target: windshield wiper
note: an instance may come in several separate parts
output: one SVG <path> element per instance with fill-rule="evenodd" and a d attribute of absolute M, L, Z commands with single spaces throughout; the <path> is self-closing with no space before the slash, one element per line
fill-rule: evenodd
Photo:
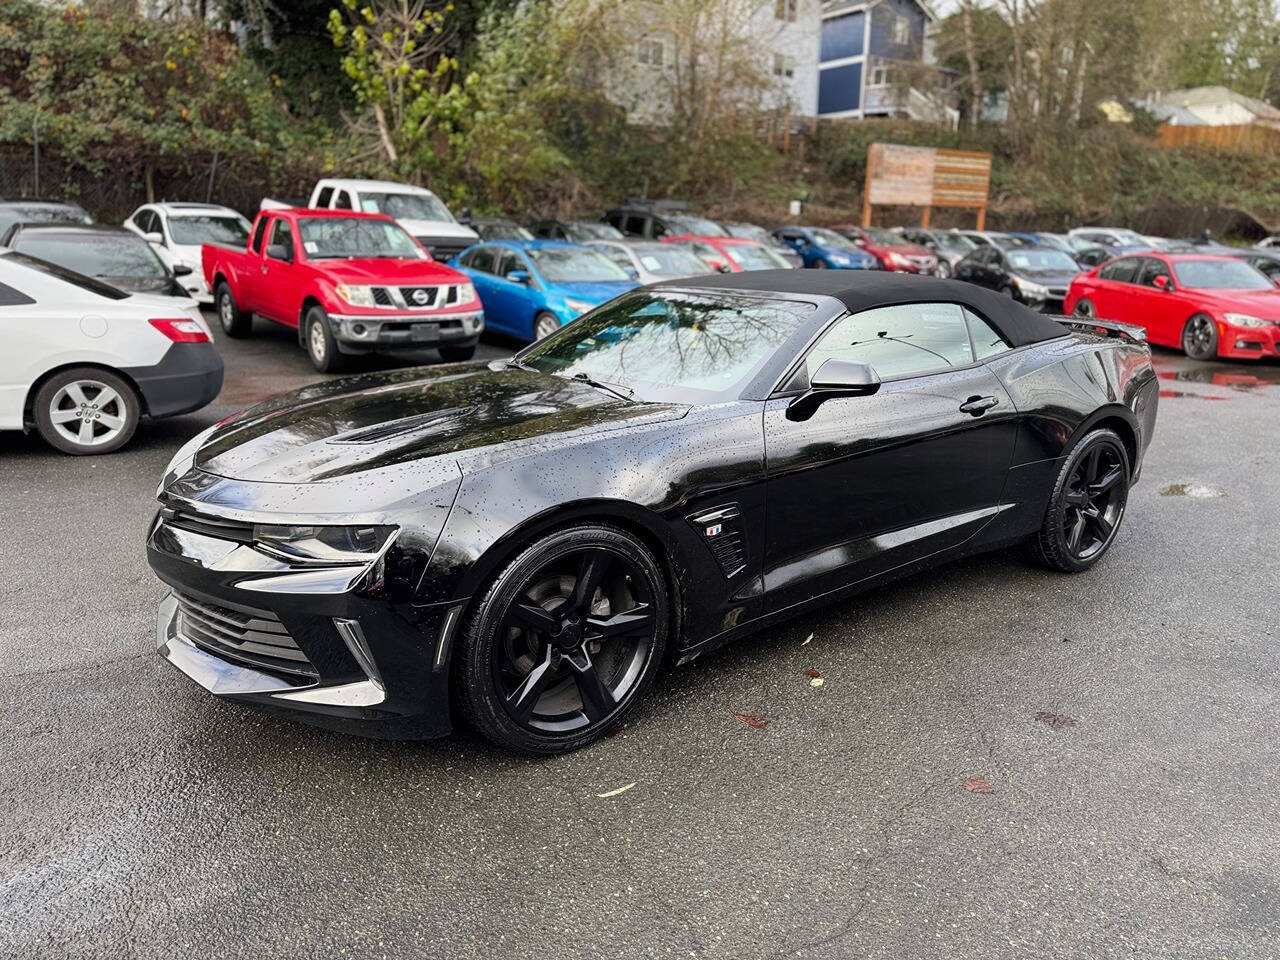
<path fill-rule="evenodd" d="M 583 382 L 611 393 L 620 398 L 629 401 L 634 400 L 634 390 L 622 384 L 614 384 L 594 378 L 584 372 L 578 372 L 571 375 L 571 378 Z"/>

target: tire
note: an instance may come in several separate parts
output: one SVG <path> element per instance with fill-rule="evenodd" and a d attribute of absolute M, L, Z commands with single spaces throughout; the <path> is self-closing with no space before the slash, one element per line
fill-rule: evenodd
<path fill-rule="evenodd" d="M 1110 429 L 1096 429 L 1085 435 L 1067 457 L 1057 477 L 1041 529 L 1030 544 L 1035 559 L 1052 569 L 1067 573 L 1083 572 L 1093 566 L 1111 546 L 1122 522 L 1128 494 L 1131 471 L 1127 450 L 1119 435 Z"/>
<path fill-rule="evenodd" d="M 1218 355 L 1218 332 L 1216 324 L 1211 317 L 1205 314 L 1197 314 L 1190 317 L 1184 326 L 1181 337 L 1182 349 L 1187 356 L 1198 361 L 1206 361 L 1216 359 Z"/>
<path fill-rule="evenodd" d="M 816 259 L 812 264 L 812 268 L 817 269 L 829 269 L 828 263 L 824 260 L 820 259 Z"/>
<path fill-rule="evenodd" d="M 595 523 L 572 526 L 546 535 L 526 548 L 497 575 L 472 611 L 461 639 L 454 675 L 455 699 L 462 714 L 477 731 L 502 748 L 529 755 L 551 755 L 571 751 L 598 739 L 622 719 L 643 694 L 663 660 L 669 635 L 671 603 L 662 569 L 649 548 L 618 528 Z"/>
<path fill-rule="evenodd" d="M 1076 304 L 1073 310 L 1074 316 L 1089 320 L 1096 319 L 1096 309 L 1089 298 L 1081 298 Z"/>
<path fill-rule="evenodd" d="M 552 314 L 546 311 L 538 313 L 534 320 L 533 335 L 534 341 L 538 341 L 550 335 L 560 329 L 561 324 L 558 318 Z"/>
<path fill-rule="evenodd" d="M 33 402 L 33 412 L 38 432 L 47 443 L 65 453 L 76 455 L 108 454 L 124 446 L 134 436 L 141 414 L 141 404 L 135 389 L 120 376 L 97 368 L 81 367 L 61 371 L 47 380 L 37 392 Z"/>
<path fill-rule="evenodd" d="M 333 336 L 327 315 L 321 307 L 314 306 L 308 310 L 305 320 L 304 343 L 309 357 L 316 370 L 327 373 L 343 371 L 348 365 L 348 358 L 339 352 L 336 340 Z"/>
<path fill-rule="evenodd" d="M 439 347 L 438 351 L 443 361 L 450 363 L 455 362 L 464 362 L 472 359 L 476 351 L 476 344 L 466 346 L 447 345 Z"/>
<path fill-rule="evenodd" d="M 949 261 L 939 257 L 935 275 L 939 278 L 944 279 L 950 279 L 952 274 L 952 269 Z"/>
<path fill-rule="evenodd" d="M 215 295 L 215 305 L 221 329 L 228 336 L 234 338 L 243 338 L 248 336 L 252 329 L 252 314 L 240 310 L 236 304 L 229 285 L 225 280 L 217 284 Z"/>

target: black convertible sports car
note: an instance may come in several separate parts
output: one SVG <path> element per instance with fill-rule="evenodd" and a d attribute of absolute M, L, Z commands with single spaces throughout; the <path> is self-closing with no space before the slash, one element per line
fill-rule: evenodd
<path fill-rule="evenodd" d="M 775 620 L 964 554 L 1025 541 L 1042 562 L 1066 573 L 1088 569 L 1112 545 L 1154 428 L 1158 390 L 1146 343 L 1118 324 L 1059 322 L 972 284 L 891 274 L 771 271 L 695 278 L 638 289 L 603 305 L 506 361 L 399 370 L 322 383 L 265 402 L 195 437 L 173 458 L 158 492 L 161 508 L 148 536 L 149 563 L 172 590 L 159 611 L 159 653 L 213 694 L 287 708 L 318 722 L 385 736 L 445 735 L 457 712 L 492 740 L 517 751 L 554 754 L 604 734 L 636 702 L 664 661 L 683 662 Z"/>

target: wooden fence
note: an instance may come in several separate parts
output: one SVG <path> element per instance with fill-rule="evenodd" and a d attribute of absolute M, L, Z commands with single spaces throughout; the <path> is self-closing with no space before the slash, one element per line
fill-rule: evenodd
<path fill-rule="evenodd" d="M 1216 126 L 1200 125 L 1173 125 L 1165 123 L 1158 128 L 1158 144 L 1165 148 L 1187 147 L 1192 146 L 1239 152 L 1266 154 L 1280 152 L 1280 129 L 1260 124 L 1220 125 Z"/>

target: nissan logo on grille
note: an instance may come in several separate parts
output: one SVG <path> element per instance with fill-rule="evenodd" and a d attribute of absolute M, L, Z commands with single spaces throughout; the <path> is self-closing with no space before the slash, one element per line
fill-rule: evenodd
<path fill-rule="evenodd" d="M 415 304 L 422 305 L 426 305 L 431 299 L 429 293 L 424 289 L 419 288 L 414 290 L 411 295 L 411 298 Z"/>

